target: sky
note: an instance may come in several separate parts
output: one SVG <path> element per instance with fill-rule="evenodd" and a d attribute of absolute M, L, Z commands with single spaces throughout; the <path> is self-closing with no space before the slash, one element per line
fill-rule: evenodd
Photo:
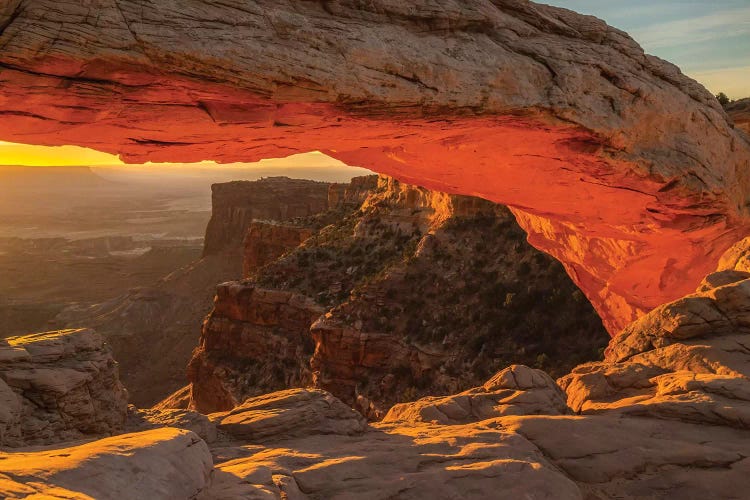
<path fill-rule="evenodd" d="M 715 94 L 724 91 L 732 100 L 750 96 L 750 0 L 541 0 L 551 4 L 601 18 L 609 24 L 627 32 L 650 53 L 675 63 L 686 74 L 700 82 Z M 49 148 L 0 142 L 0 165 L 116 165 L 121 163 L 116 156 L 72 146 Z M 286 162 L 282 161 L 279 166 L 318 164 L 326 157 L 313 154 L 296 157 Z"/>
<path fill-rule="evenodd" d="M 750 97 L 750 0 L 540 0 L 546 3 L 599 17 L 610 25 L 626 31 L 649 53 L 670 61 L 680 67 L 684 73 L 700 82 L 714 93 L 724 92 L 732 99 Z"/>

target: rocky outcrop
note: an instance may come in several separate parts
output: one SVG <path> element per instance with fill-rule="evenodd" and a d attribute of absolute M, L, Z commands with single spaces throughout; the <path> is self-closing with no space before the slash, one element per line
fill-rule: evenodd
<path fill-rule="evenodd" d="M 243 276 L 248 277 L 263 266 L 277 259 L 287 252 L 297 247 L 314 234 L 313 228 L 295 226 L 290 224 L 286 225 L 272 222 L 255 221 L 250 224 L 244 238 L 243 265 Z"/>
<path fill-rule="evenodd" d="M 204 249 L 204 255 L 211 255 L 223 251 L 241 251 L 245 235 L 251 223 L 256 220 L 283 221 L 299 217 L 306 217 L 326 210 L 328 203 L 328 192 L 330 184 L 308 180 L 292 179 L 285 177 L 270 177 L 255 181 L 237 181 L 212 185 L 212 217 L 207 226 Z"/>
<path fill-rule="evenodd" d="M 725 110 L 732 119 L 735 125 L 750 135 L 750 98 L 744 98 L 733 102 L 726 106 Z"/>
<path fill-rule="evenodd" d="M 325 391 L 313 389 L 292 389 L 249 399 L 229 412 L 212 414 L 212 418 L 221 430 L 236 438 L 257 442 L 271 437 L 277 440 L 321 435 L 355 435 L 364 433 L 367 426 L 365 419 L 358 413 Z"/>
<path fill-rule="evenodd" d="M 658 308 L 631 325 L 610 343 L 603 362 L 579 366 L 560 381 L 568 396 L 568 403 L 574 410 L 586 414 L 602 412 L 649 416 L 695 423 L 744 428 L 750 427 L 750 304 L 750 274 L 726 270 L 706 278 L 700 292 Z"/>
<path fill-rule="evenodd" d="M 446 5 L 435 0 L 320 3 L 261 1 L 143 3 L 133 0 L 100 0 L 88 7 L 72 0 L 12 0 L 0 19 L 2 140 L 46 144 L 76 144 L 121 154 L 126 161 L 252 161 L 318 149 L 343 161 L 439 191 L 477 196 L 511 206 L 534 245 L 559 259 L 602 316 L 612 335 L 654 307 L 689 293 L 729 246 L 747 232 L 750 148 L 747 136 L 735 130 L 713 95 L 668 62 L 646 54 L 631 37 L 597 19 L 562 9 L 520 0 L 474 0 Z"/>
<path fill-rule="evenodd" d="M 405 403 L 397 405 L 390 409 L 382 422 L 430 422 L 446 425 L 476 422 L 509 415 L 562 415 L 570 413 L 564 393 L 551 377 L 541 370 L 535 370 L 522 365 L 514 365 L 499 372 L 482 386 L 465 391 L 459 394 L 445 397 L 428 397 L 413 403 Z"/>
<path fill-rule="evenodd" d="M 140 409 L 130 405 L 127 424 L 127 431 L 132 432 L 169 427 L 191 431 L 208 444 L 214 443 L 218 437 L 218 432 L 214 423 L 206 416 L 194 411 L 176 408 L 162 408 Z"/>
<path fill-rule="evenodd" d="M 591 306 L 555 262 L 524 243 L 524 234 L 506 209 L 485 200 L 436 192 L 382 177 L 358 209 L 329 212 L 297 223 L 319 228 L 301 245 L 255 271 L 245 281 L 223 286 L 212 315 L 204 327 L 204 342 L 195 355 L 190 377 L 199 400 L 205 395 L 211 399 L 195 406 L 207 412 L 228 409 L 254 394 L 309 384 L 327 390 L 371 419 L 381 419 L 393 404 L 429 395 L 448 395 L 482 384 L 490 374 L 514 363 L 524 363 L 562 375 L 583 360 L 597 359 L 608 337 Z M 233 312 L 241 308 L 266 307 L 256 289 L 279 290 L 282 294 L 293 294 L 314 304 L 303 323 L 276 321 L 266 326 Z M 355 181 L 349 192 L 361 190 L 362 181 Z M 232 396 L 217 400 L 227 387 Z"/>
<path fill-rule="evenodd" d="M 135 288 L 122 295 L 98 304 L 68 308 L 56 318 L 56 323 L 68 327 L 93 327 L 106 338 L 120 364 L 121 379 L 130 391 L 132 403 L 142 407 L 151 406 L 187 383 L 185 369 L 200 338 L 200 324 L 210 311 L 217 284 L 241 277 L 244 259 L 246 266 L 259 266 L 269 259 L 276 258 L 291 245 L 297 246 L 309 231 L 303 220 L 282 225 L 276 221 L 300 218 L 326 210 L 329 184 L 283 177 L 273 177 L 250 182 L 233 182 L 213 185 L 213 211 L 207 231 L 203 257 L 177 270 L 148 286 Z M 251 233 L 243 250 L 243 237 L 249 226 Z M 254 221 L 257 217 L 267 222 Z"/>
<path fill-rule="evenodd" d="M 193 355 L 188 368 L 188 378 L 191 383 L 191 407 L 205 413 L 232 409 L 247 398 L 276 390 L 307 385 L 311 378 L 308 362 L 314 348 L 309 335 L 310 324 L 325 311 L 311 299 L 291 292 L 261 289 L 251 284 L 231 282 L 218 285 L 214 309 L 204 322 L 200 343 Z"/>
<path fill-rule="evenodd" d="M 206 444 L 192 432 L 171 428 L 162 428 L 154 430 L 117 436 L 66 448 L 41 451 L 29 451 L 9 453 L 0 452 L 0 497 L 7 499 L 36 498 L 65 499 L 103 499 L 114 498 L 130 500 L 153 499 L 192 499 L 209 485 L 212 466 L 212 457 Z"/>
<path fill-rule="evenodd" d="M 117 365 L 102 338 L 92 330 L 83 329 L 43 333 L 5 339 L 0 341 L 0 439 L 0 446 L 17 446 L 54 443 L 94 436 L 110 435 L 122 430 L 126 418 L 127 394 L 119 380 Z"/>
<path fill-rule="evenodd" d="M 465 425 L 447 426 L 419 423 L 366 425 L 360 416 L 330 395 L 320 391 L 285 391 L 256 399 L 248 408 L 239 407 L 228 415 L 234 418 L 230 425 L 219 424 L 250 444 L 240 445 L 237 441 L 215 450 L 216 468 L 212 485 L 200 495 L 201 500 L 262 496 L 288 498 L 404 498 L 494 498 L 499 490 L 510 498 L 582 499 L 577 486 L 562 474 L 526 439 L 495 425 L 475 426 Z"/>
<path fill-rule="evenodd" d="M 328 205 L 329 209 L 344 207 L 358 208 L 378 185 L 378 176 L 372 175 L 370 176 L 361 176 L 352 178 L 349 183 L 335 183 L 330 185 L 328 195 Z"/>

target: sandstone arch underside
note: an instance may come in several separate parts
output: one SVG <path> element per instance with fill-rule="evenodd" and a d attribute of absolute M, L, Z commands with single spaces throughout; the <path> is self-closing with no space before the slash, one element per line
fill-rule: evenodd
<path fill-rule="evenodd" d="M 596 307 L 612 335 L 647 310 L 691 292 L 727 248 L 748 233 L 750 142 L 733 124 L 710 93 L 669 63 L 648 55 L 624 33 L 595 18 L 521 0 L 316 1 L 268 0 L 0 0 L 0 140 L 47 145 L 75 144 L 119 154 L 127 162 L 251 161 L 317 150 L 344 161 L 436 190 L 480 196 L 510 206 L 535 246 L 558 258 Z"/>

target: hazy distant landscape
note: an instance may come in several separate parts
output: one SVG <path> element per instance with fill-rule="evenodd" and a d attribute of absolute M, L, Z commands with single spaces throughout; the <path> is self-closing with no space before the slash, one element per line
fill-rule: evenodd
<path fill-rule="evenodd" d="M 0 166 L 0 271 L 0 332 L 5 336 L 24 333 L 53 326 L 51 321 L 61 310 L 72 304 L 85 304 L 103 301 L 121 294 L 132 288 L 149 284 L 200 257 L 206 225 L 211 215 L 211 184 L 234 180 L 254 180 L 265 176 L 280 175 L 331 181 L 348 181 L 359 170 L 345 167 L 266 168 L 255 165 L 193 165 L 157 166 L 131 167 L 42 167 Z"/>

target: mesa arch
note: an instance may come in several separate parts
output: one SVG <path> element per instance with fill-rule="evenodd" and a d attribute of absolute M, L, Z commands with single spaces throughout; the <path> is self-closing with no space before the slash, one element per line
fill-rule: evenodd
<path fill-rule="evenodd" d="M 318 149 L 340 160 L 434 189 L 479 196 L 511 206 L 534 245 L 558 258 L 595 306 L 612 334 L 649 309 L 690 292 L 729 246 L 748 233 L 750 141 L 734 126 L 710 93 L 667 62 L 648 55 L 624 33 L 595 18 L 522 0 L 413 1 L 175 0 L 1 0 L 0 5 L 0 140 L 47 145 L 76 144 L 118 154 L 126 161 L 252 161 Z"/>

